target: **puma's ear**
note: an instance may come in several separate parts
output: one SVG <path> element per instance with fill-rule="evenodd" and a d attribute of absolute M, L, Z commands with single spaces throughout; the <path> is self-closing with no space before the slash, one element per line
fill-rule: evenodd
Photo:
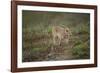
<path fill-rule="evenodd" d="M 66 32 L 69 32 L 69 29 L 65 29 Z"/>
<path fill-rule="evenodd" d="M 69 35 L 72 36 L 72 32 L 70 31 L 69 30 Z"/>

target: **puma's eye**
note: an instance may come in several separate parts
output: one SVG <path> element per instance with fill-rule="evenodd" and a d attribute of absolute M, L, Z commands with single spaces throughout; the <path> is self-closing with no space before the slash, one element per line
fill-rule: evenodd
<path fill-rule="evenodd" d="M 68 32 L 67 28 L 66 31 L 67 32 Z"/>

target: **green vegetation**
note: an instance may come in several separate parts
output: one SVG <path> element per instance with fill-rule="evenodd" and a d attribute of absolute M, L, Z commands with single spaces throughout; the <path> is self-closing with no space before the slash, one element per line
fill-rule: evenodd
<path fill-rule="evenodd" d="M 90 15 L 86 13 L 74 13 L 56 12 L 51 12 L 33 11 L 25 11 L 25 9 L 22 13 L 22 31 L 22 54 L 23 62 L 37 61 L 54 60 L 63 60 L 80 59 L 89 59 L 90 57 L 90 22 L 89 24 L 90 19 Z M 64 43 L 60 45 L 62 46 L 53 46 L 52 35 L 51 36 L 52 30 L 52 26 L 54 25 L 67 27 L 71 30 L 72 34 L 70 38 L 70 40 L 68 44 Z M 51 52 L 52 47 L 54 47 L 59 50 L 52 51 Z"/>
<path fill-rule="evenodd" d="M 75 55 L 75 58 L 79 59 L 82 58 L 89 58 L 88 54 L 89 56 L 89 50 L 90 52 L 88 43 L 83 43 L 85 44 L 81 43 L 76 45 L 75 45 L 72 51 L 73 55 Z"/>

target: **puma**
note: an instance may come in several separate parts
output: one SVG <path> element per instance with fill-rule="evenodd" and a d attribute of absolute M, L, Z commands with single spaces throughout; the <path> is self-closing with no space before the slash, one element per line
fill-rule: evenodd
<path fill-rule="evenodd" d="M 52 27 L 52 32 L 53 44 L 56 45 L 61 45 L 61 42 L 65 41 L 65 43 L 68 43 L 71 33 L 68 27 L 55 26 Z"/>

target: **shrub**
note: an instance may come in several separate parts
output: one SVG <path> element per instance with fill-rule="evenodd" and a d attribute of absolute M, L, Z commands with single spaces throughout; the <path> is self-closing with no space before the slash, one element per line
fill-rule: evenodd
<path fill-rule="evenodd" d="M 75 57 L 77 59 L 84 59 L 89 58 L 89 53 L 90 55 L 89 51 L 90 49 L 89 48 L 89 44 L 87 42 L 85 43 L 81 44 L 83 43 L 75 45 L 73 49 L 72 48 L 72 53 Z"/>

